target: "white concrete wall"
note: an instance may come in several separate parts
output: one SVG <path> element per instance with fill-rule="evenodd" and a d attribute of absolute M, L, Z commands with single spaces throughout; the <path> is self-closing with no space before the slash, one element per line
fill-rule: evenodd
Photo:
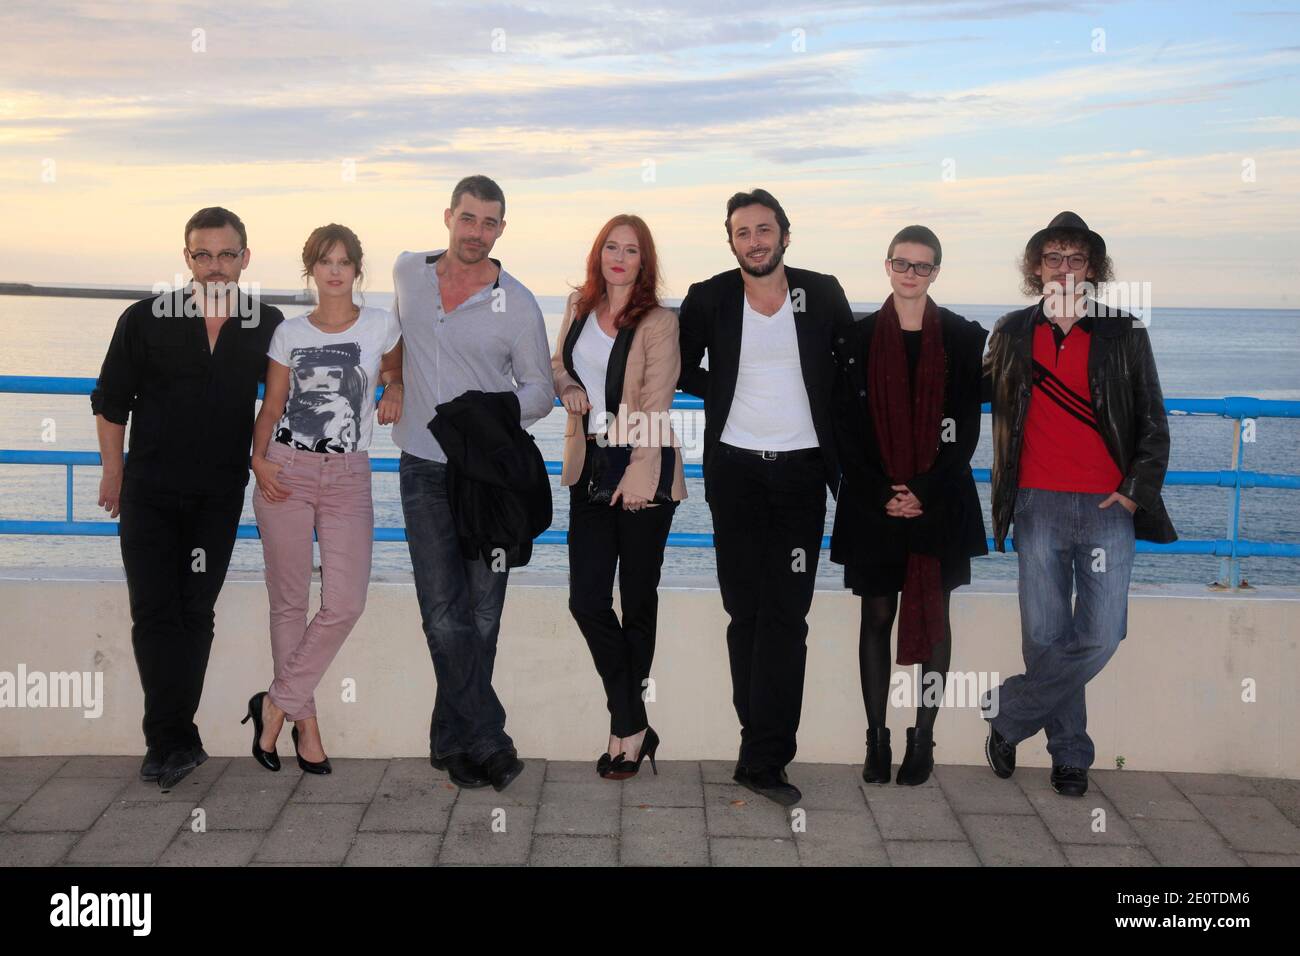
<path fill-rule="evenodd" d="M 1097 768 L 1109 768 L 1120 755 L 1129 769 L 1218 772 L 1300 778 L 1300 640 L 1300 592 L 1266 589 L 1235 596 L 1198 588 L 1136 587 L 1131 597 L 1129 635 L 1107 668 L 1088 688 L 1089 729 L 1097 747 Z M 118 574 L 62 576 L 48 572 L 6 573 L 0 581 L 0 671 L 101 671 L 104 683 L 103 714 L 92 720 L 71 709 L 0 708 L 0 754 L 142 754 L 142 698 L 130 642 L 126 588 Z M 326 749 L 333 756 L 425 756 L 434 678 L 410 582 L 375 581 L 366 613 L 321 684 L 317 697 Z M 587 649 L 568 613 L 566 588 L 556 581 L 548 585 L 512 583 L 505 608 L 494 683 L 510 715 L 507 726 L 522 756 L 593 761 L 604 747 L 608 725 L 602 691 Z M 726 617 L 714 588 L 664 586 L 662 590 L 651 721 L 662 738 L 664 759 L 734 759 L 738 744 L 724 637 Z M 861 762 L 865 723 L 857 670 L 858 602 L 848 591 L 818 591 L 811 614 L 807 678 L 797 761 Z M 271 677 L 266 592 L 259 578 L 230 577 L 217 607 L 217 632 L 198 720 L 209 754 L 248 754 L 252 731 L 238 723 L 250 694 L 266 687 Z M 1017 600 L 1014 592 L 972 588 L 960 589 L 953 598 L 954 670 L 1015 674 L 1021 669 Z M 937 762 L 981 764 L 985 727 L 973 705 L 941 713 L 936 729 Z M 1021 766 L 1049 766 L 1041 734 L 1019 748 Z M 898 760 L 912 711 L 891 707 L 889 719 Z M 341 702 L 341 681 L 355 679 L 357 702 Z M 1242 681 L 1255 681 L 1255 702 L 1242 702 Z M 280 753 L 293 753 L 287 732 Z"/>

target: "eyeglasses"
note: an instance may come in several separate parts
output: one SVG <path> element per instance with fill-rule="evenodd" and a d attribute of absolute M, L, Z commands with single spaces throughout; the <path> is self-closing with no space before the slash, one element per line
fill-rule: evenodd
<path fill-rule="evenodd" d="M 187 253 L 192 260 L 202 266 L 208 266 L 213 260 L 214 256 L 205 250 L 196 252 L 186 249 Z M 215 258 L 223 265 L 228 265 L 239 259 L 245 249 L 235 251 L 225 250 L 217 254 Z"/>
<path fill-rule="evenodd" d="M 918 277 L 929 277 L 936 267 L 934 264 L 914 262 L 901 258 L 893 258 L 888 260 L 894 272 L 899 273 L 906 273 L 910 267 Z"/>
<path fill-rule="evenodd" d="M 1080 253 L 1072 254 L 1067 257 L 1060 253 L 1054 252 L 1049 252 L 1042 255 L 1042 263 L 1053 269 L 1060 267 L 1065 261 L 1071 269 L 1081 269 L 1089 262 L 1088 256 Z"/>

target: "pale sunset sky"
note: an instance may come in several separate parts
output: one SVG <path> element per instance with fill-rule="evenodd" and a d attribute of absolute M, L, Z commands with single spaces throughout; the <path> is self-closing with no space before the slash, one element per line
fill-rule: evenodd
<path fill-rule="evenodd" d="M 1019 303 L 1014 261 L 1028 236 L 1064 208 L 1076 211 L 1107 239 L 1120 281 L 1150 282 L 1154 305 L 1295 308 L 1300 236 L 1300 9 L 1295 3 L 912 0 L 908 2 L 510 2 L 87 2 L 2 0 L 0 9 L 0 281 L 150 285 L 183 270 L 181 227 L 198 207 L 222 204 L 242 215 L 253 257 L 244 277 L 268 288 L 299 289 L 300 249 L 311 228 L 334 220 L 354 228 L 365 244 L 370 290 L 391 290 L 391 262 L 400 251 L 445 246 L 442 211 L 459 176 L 485 172 L 505 190 L 507 227 L 492 254 L 538 295 L 561 295 L 578 279 L 595 231 L 613 213 L 635 212 L 647 219 L 659 246 L 668 298 L 681 297 L 690 283 L 735 265 L 723 233 L 724 204 L 731 192 L 762 185 L 780 198 L 793 223 L 787 263 L 836 274 L 854 302 L 878 303 L 888 291 L 881 264 L 891 235 L 910 222 L 930 225 L 944 242 L 944 265 L 934 298 L 954 303 Z"/>

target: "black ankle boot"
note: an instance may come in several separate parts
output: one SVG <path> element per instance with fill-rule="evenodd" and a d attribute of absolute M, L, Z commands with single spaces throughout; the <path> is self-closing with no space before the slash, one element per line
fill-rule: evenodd
<path fill-rule="evenodd" d="M 866 759 L 864 763 L 862 777 L 866 783 L 887 784 L 891 781 L 892 755 L 890 741 L 890 731 L 886 726 L 872 730 L 868 729 Z"/>
<path fill-rule="evenodd" d="M 928 779 L 933 769 L 933 752 L 934 742 L 931 731 L 914 728 L 907 728 L 907 745 L 905 755 L 898 772 L 896 782 L 902 785 L 921 785 Z"/>

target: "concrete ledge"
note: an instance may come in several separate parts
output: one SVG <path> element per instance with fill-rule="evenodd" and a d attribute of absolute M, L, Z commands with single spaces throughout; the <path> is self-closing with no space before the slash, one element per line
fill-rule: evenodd
<path fill-rule="evenodd" d="M 1096 769 L 1114 768 L 1120 756 L 1128 769 L 1300 778 L 1300 692 L 1300 592 L 1277 589 L 1222 595 L 1198 587 L 1136 587 L 1130 597 L 1129 634 L 1109 666 L 1088 688 L 1090 730 L 1097 747 Z M 102 672 L 103 715 L 88 719 L 79 708 L 0 707 L 0 755 L 141 754 L 142 698 L 131 647 L 127 594 L 119 572 L 9 572 L 0 579 L 0 672 Z M 560 580 L 520 573 L 513 577 L 505 608 L 494 683 L 510 714 L 507 727 L 523 756 L 587 762 L 602 749 L 609 719 L 588 650 L 567 611 L 567 591 Z M 365 614 L 316 693 L 322 729 L 332 758 L 425 756 L 434 679 L 411 583 L 399 579 L 373 581 Z M 651 720 L 663 739 L 664 759 L 734 761 L 738 741 L 724 637 L 727 618 L 712 582 L 669 581 L 662 586 Z M 860 763 L 865 723 L 857 670 L 858 600 L 846 590 L 817 591 L 811 618 L 799 762 Z M 250 694 L 266 687 L 271 677 L 265 586 L 256 575 L 231 575 L 217 608 L 217 632 L 198 720 L 210 755 L 246 755 L 251 733 L 238 723 Z M 954 645 L 952 668 L 992 683 L 1022 670 L 1017 599 L 1010 587 L 959 590 L 953 599 Z M 940 714 L 935 761 L 944 764 L 981 764 L 985 727 L 973 705 Z M 1021 766 L 1050 765 L 1040 735 L 1019 748 Z M 898 739 L 913 720 L 911 707 L 891 707 L 889 721 Z M 355 687 L 356 702 L 343 702 L 344 682 Z M 1254 701 L 1243 700 L 1243 682 L 1254 682 Z"/>

